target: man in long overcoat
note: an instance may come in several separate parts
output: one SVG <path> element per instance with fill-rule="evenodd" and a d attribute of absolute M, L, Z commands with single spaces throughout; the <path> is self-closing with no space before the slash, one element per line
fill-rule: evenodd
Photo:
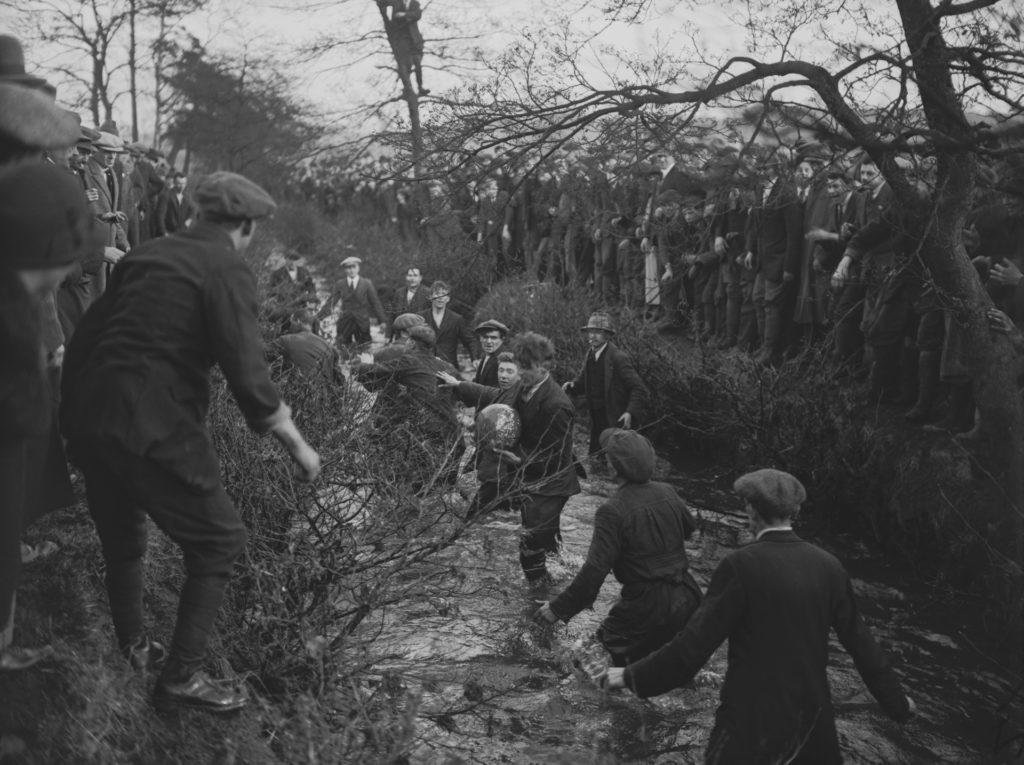
<path fill-rule="evenodd" d="M 837 765 L 842 762 L 826 671 L 829 654 L 829 633 L 832 629 L 850 654 L 867 687 L 889 717 L 903 722 L 914 710 L 886 658 L 860 616 L 849 575 L 834 556 L 796 536 L 790 525 L 806 496 L 803 486 L 790 474 L 768 468 L 744 475 L 735 482 L 734 489 L 746 502 L 748 518 L 757 541 L 726 556 L 713 574 L 704 601 L 682 632 L 658 652 L 623 669 L 611 668 L 597 679 L 609 688 L 628 687 L 644 698 L 662 694 L 691 680 L 723 641 L 729 640 L 728 666 L 714 725 L 704 762 L 716 765 Z"/>

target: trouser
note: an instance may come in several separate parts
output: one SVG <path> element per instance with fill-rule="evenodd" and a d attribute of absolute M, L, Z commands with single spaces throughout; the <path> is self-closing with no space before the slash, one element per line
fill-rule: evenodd
<path fill-rule="evenodd" d="M 606 235 L 595 243 L 593 273 L 594 292 L 602 301 L 606 305 L 610 306 L 615 302 L 617 295 L 616 272 L 616 242 L 612 237 Z"/>
<path fill-rule="evenodd" d="M 75 444 L 75 452 L 85 477 L 89 509 L 101 542 L 106 568 L 105 578 L 116 637 L 121 648 L 129 647 L 145 635 L 143 612 L 143 560 L 147 543 L 147 514 L 183 551 L 186 577 L 179 601 L 177 619 L 165 678 L 176 680 L 187 678 L 203 664 L 209 639 L 234 565 L 245 547 L 246 529 L 221 484 L 209 492 L 197 493 L 151 460 L 106 446 Z"/>
<path fill-rule="evenodd" d="M 497 481 L 481 481 L 477 492 L 467 510 L 466 516 L 467 520 L 471 520 L 482 514 L 488 513 L 497 510 L 504 511 L 512 509 L 513 498 L 502 491 L 501 484 Z"/>
<path fill-rule="evenodd" d="M 0 516 L 0 652 L 10 645 L 13 635 L 15 596 L 21 572 L 21 556 L 20 545 L 29 493 L 28 439 L 0 440 Z"/>
<path fill-rule="evenodd" d="M 734 344 L 739 341 L 743 306 L 743 287 L 738 276 L 734 276 L 731 281 L 724 283 L 725 303 L 724 330 L 724 338 L 728 344 Z"/>
<path fill-rule="evenodd" d="M 784 350 L 787 329 L 790 324 L 792 305 L 790 284 L 782 281 L 776 281 L 765 278 L 759 273 L 754 286 L 754 300 L 755 308 L 760 305 L 760 318 L 758 323 L 762 331 L 762 350 L 767 356 L 776 357 Z"/>
<path fill-rule="evenodd" d="M 339 319 L 337 325 L 336 340 L 336 344 L 340 347 L 353 343 L 358 345 L 369 342 L 371 338 L 368 325 L 364 325 L 358 321 L 355 317 L 343 314 Z"/>
<path fill-rule="evenodd" d="M 864 338 L 861 326 L 863 318 L 866 287 L 860 282 L 850 282 L 843 286 L 834 308 L 835 336 L 835 353 L 840 363 L 846 365 L 858 365 L 864 348 Z"/>
<path fill-rule="evenodd" d="M 761 336 L 754 299 L 754 288 L 755 280 L 751 279 L 743 279 L 740 283 L 741 300 L 740 307 L 739 330 L 737 340 L 740 350 L 751 351 L 760 346 Z"/>
<path fill-rule="evenodd" d="M 644 260 L 638 249 L 630 239 L 624 238 L 618 242 L 616 250 L 616 268 L 621 302 L 625 305 L 636 308 L 641 308 L 644 303 Z"/>
<path fill-rule="evenodd" d="M 520 564 L 528 581 L 533 581 L 546 575 L 545 553 L 557 553 L 561 539 L 560 528 L 560 515 L 568 499 L 568 496 L 550 496 L 533 494 L 526 497 L 521 512 L 523 532 L 520 542 Z"/>
<path fill-rule="evenodd" d="M 615 426 L 609 419 L 607 410 L 602 407 L 596 408 L 591 405 L 589 409 L 591 424 L 590 429 L 589 450 L 588 452 L 589 456 L 593 456 L 601 452 L 600 437 L 601 432 L 607 429 Z"/>

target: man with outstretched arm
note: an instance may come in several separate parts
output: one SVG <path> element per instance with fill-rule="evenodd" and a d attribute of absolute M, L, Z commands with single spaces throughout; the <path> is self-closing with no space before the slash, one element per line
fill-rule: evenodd
<path fill-rule="evenodd" d="M 270 379 L 257 324 L 257 279 L 241 257 L 250 242 L 258 220 L 271 214 L 277 206 L 263 189 L 240 175 L 219 171 L 200 180 L 194 192 L 200 218 L 189 230 L 142 244 L 118 265 L 103 296 L 89 308 L 68 349 L 65 364 L 61 421 L 71 456 L 84 472 L 90 513 L 102 543 L 111 613 L 120 650 L 136 668 L 163 666 L 153 697 L 158 706 L 185 705 L 225 713 L 246 705 L 245 692 L 209 678 L 203 670 L 207 646 L 233 568 L 246 543 L 246 530 L 221 481 L 217 458 L 205 422 L 209 404 L 211 367 L 217 363 L 251 429 L 272 432 L 296 462 L 300 479 L 313 480 L 320 471 L 320 458 L 299 433 Z M 143 566 L 147 515 L 182 549 L 186 574 L 170 651 L 148 637 L 143 618 Z"/>
<path fill-rule="evenodd" d="M 904 722 L 915 708 L 860 615 L 849 576 L 835 556 L 799 538 L 790 526 L 807 494 L 795 476 L 769 468 L 744 475 L 735 482 L 734 491 L 746 501 L 746 512 L 757 541 L 728 555 L 714 572 L 704 601 L 682 632 L 657 652 L 624 668 L 609 668 L 596 679 L 607 688 L 629 688 L 644 698 L 664 693 L 691 680 L 725 639 L 729 639 L 728 664 L 714 726 L 705 755 L 705 762 L 720 765 L 787 763 L 791 765 L 837 765 L 842 762 L 826 671 L 829 649 L 829 630 L 835 630 L 870 691 L 890 718 Z"/>

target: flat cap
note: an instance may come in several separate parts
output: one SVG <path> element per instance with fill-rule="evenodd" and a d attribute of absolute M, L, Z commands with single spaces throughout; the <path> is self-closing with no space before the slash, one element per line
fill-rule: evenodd
<path fill-rule="evenodd" d="M 416 342 L 424 347 L 431 348 L 435 347 L 436 343 L 436 333 L 430 326 L 424 324 L 411 327 L 408 331 L 409 337 Z"/>
<path fill-rule="evenodd" d="M 53 164 L 33 163 L 18 163 L 0 171 L 0 240 L 5 244 L 0 250 L 0 266 L 21 270 L 54 268 L 70 265 L 85 250 L 102 247 L 99 229 L 78 183 L 71 174 Z"/>
<path fill-rule="evenodd" d="M 599 436 L 600 446 L 618 475 L 632 482 L 644 483 L 650 480 L 655 470 L 657 457 L 653 446 L 649 440 L 636 431 L 616 428 L 610 428 L 602 431 Z"/>
<path fill-rule="evenodd" d="M 508 335 L 510 330 L 506 325 L 494 319 L 490 319 L 480 323 L 474 328 L 474 333 L 478 334 L 491 331 L 497 331 L 504 337 Z"/>
<path fill-rule="evenodd" d="M 105 152 L 112 153 L 125 153 L 124 141 L 118 136 L 112 133 L 105 132 L 101 129 L 99 132 L 99 137 L 93 141 L 96 148 Z"/>
<path fill-rule="evenodd" d="M 426 319 L 421 315 L 413 313 L 405 313 L 396 317 L 393 323 L 393 330 L 396 332 L 405 331 L 417 326 L 426 325 Z"/>
<path fill-rule="evenodd" d="M 349 256 L 341 261 L 341 266 L 358 265 L 362 263 L 361 259 L 355 256 Z"/>
<path fill-rule="evenodd" d="M 146 152 L 147 158 L 153 161 L 157 161 L 165 157 L 162 152 L 155 148 L 149 148 Z"/>
<path fill-rule="evenodd" d="M 73 114 L 57 106 L 48 95 L 21 85 L 0 80 L 0 134 L 25 146 L 39 150 L 65 148 L 74 144 L 79 136 L 79 121 Z"/>
<path fill-rule="evenodd" d="M 773 469 L 762 469 L 743 475 L 735 481 L 733 488 L 738 495 L 750 501 L 756 508 L 760 507 L 771 511 L 775 516 L 790 517 L 796 516 L 806 498 L 806 490 L 799 480 L 789 473 Z"/>
<path fill-rule="evenodd" d="M 260 186 L 241 175 L 225 171 L 218 171 L 200 178 L 195 187 L 193 196 L 202 217 L 207 220 L 216 221 L 239 221 L 267 217 L 275 211 L 276 204 L 267 192 Z"/>

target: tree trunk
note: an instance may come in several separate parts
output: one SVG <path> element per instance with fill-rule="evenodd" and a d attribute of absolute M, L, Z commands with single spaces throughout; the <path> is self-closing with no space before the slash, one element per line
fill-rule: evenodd
<path fill-rule="evenodd" d="M 159 147 L 162 137 L 162 126 L 164 105 L 163 100 L 163 80 L 162 76 L 164 57 L 164 42 L 167 31 L 165 14 L 161 13 L 159 17 L 160 30 L 154 49 L 154 85 L 155 113 L 153 147 Z"/>
<path fill-rule="evenodd" d="M 969 366 L 984 440 L 978 453 L 980 463 L 1003 488 L 1003 516 L 999 526 L 990 533 L 989 542 L 1009 560 L 1006 572 L 1007 599 L 1011 606 L 1010 626 L 1017 639 L 1024 637 L 1024 524 L 1021 517 L 1024 506 L 1024 414 L 1016 384 L 1014 355 L 1008 339 L 992 337 L 985 311 L 993 305 L 962 245 L 962 233 L 967 211 L 971 209 L 978 167 L 973 150 L 973 136 L 951 78 L 948 52 L 939 19 L 928 0 L 897 0 L 924 112 L 930 128 L 962 145 L 937 151 L 937 180 L 935 204 L 928 219 L 928 231 L 922 242 L 923 255 L 938 289 L 955 300 L 955 318 L 966 329 Z"/>
<path fill-rule="evenodd" d="M 128 63 L 130 82 L 130 87 L 129 91 L 131 107 L 131 131 L 132 141 L 136 143 L 139 139 L 137 92 L 137 58 L 136 35 L 136 16 L 137 10 L 136 6 L 137 0 L 130 0 L 129 13 L 129 40 Z"/>

